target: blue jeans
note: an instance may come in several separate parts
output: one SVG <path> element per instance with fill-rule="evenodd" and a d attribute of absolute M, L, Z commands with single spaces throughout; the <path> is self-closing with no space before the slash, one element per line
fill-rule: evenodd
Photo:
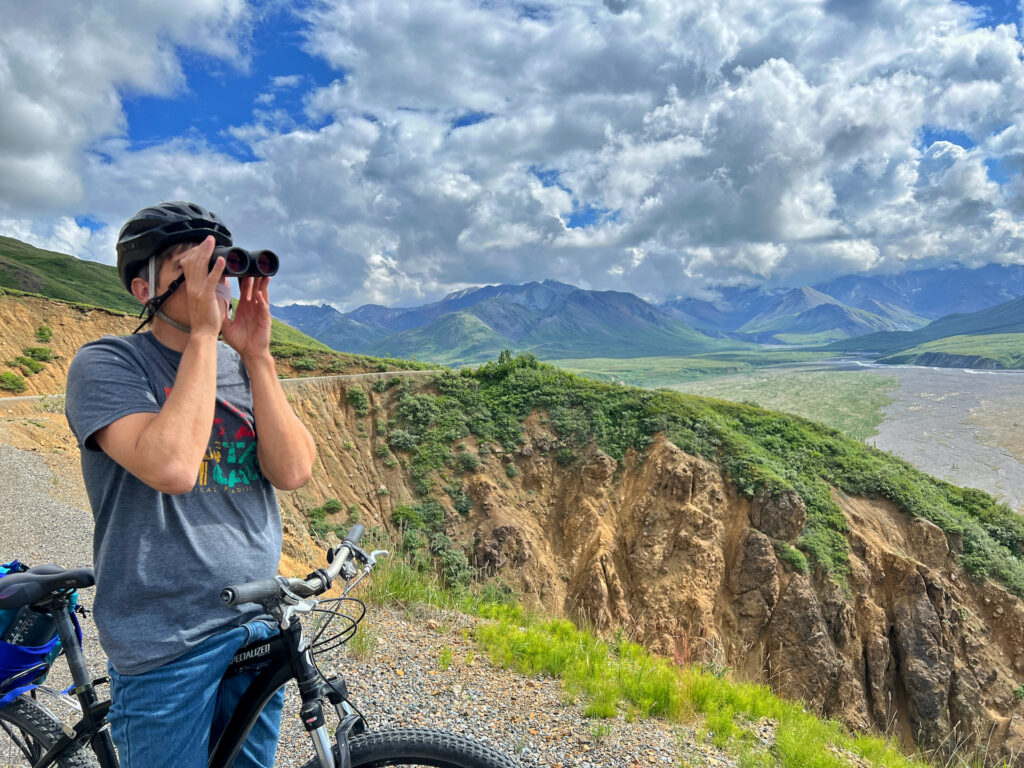
<path fill-rule="evenodd" d="M 222 679 L 231 659 L 238 650 L 251 641 L 268 638 L 279 631 L 260 621 L 255 621 L 208 638 L 185 655 L 153 670 L 137 675 L 122 675 L 110 668 L 112 707 L 109 714 L 112 737 L 118 749 L 121 768 L 206 768 L 209 749 L 226 726 L 242 694 L 255 675 L 244 674 Z M 235 768 L 270 768 L 274 763 L 284 693 L 282 688 L 272 697 L 256 722 L 234 764 Z"/>

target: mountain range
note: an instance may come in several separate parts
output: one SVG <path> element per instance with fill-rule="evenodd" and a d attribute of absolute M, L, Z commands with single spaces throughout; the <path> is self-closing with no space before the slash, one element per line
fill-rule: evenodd
<path fill-rule="evenodd" d="M 545 359 L 599 357 L 688 356 L 753 344 L 820 344 L 885 332 L 910 332 L 952 312 L 967 313 L 987 308 L 1024 294 L 1024 266 L 989 265 L 978 269 L 959 268 L 931 269 L 891 276 L 843 276 L 818 285 L 793 288 L 723 287 L 710 299 L 678 298 L 655 305 L 627 292 L 589 291 L 552 280 L 516 285 L 494 285 L 455 291 L 439 301 L 415 307 L 362 306 L 346 314 L 325 305 L 273 306 L 274 316 L 338 350 L 375 355 L 392 355 L 459 364 L 490 359 L 503 349 L 530 351 Z"/>
<path fill-rule="evenodd" d="M 322 344 L 341 351 L 417 358 L 437 363 L 458 364 L 493 359 L 503 349 L 530 351 L 544 359 L 672 357 L 755 349 L 745 342 L 810 345 L 833 342 L 822 349 L 883 355 L 883 361 L 992 367 L 1020 367 L 1024 362 L 1024 298 L 1024 266 L 989 265 L 975 270 L 961 267 L 922 270 L 890 276 L 844 276 L 817 285 L 793 288 L 723 287 L 708 299 L 678 298 L 655 305 L 627 292 L 586 290 L 551 280 L 520 285 L 497 285 L 459 290 L 434 303 L 413 307 L 362 306 L 346 315 L 327 305 L 273 306 L 275 339 L 312 347 Z M 139 305 L 122 289 L 113 267 L 38 248 L 8 237 L 0 237 L 0 286 L 135 314 Z"/>
<path fill-rule="evenodd" d="M 491 359 L 504 349 L 527 350 L 545 359 L 599 356 L 620 357 L 673 355 L 686 356 L 739 346 L 734 343 L 706 335 L 630 293 L 611 291 L 588 291 L 553 280 L 516 285 L 501 285 L 458 291 L 433 304 L 409 308 L 391 308 L 369 304 L 345 315 L 326 306 L 315 307 L 296 305 L 272 308 L 273 315 L 334 348 L 378 356 L 415 357 L 454 365 Z"/>
<path fill-rule="evenodd" d="M 763 343 L 823 343 L 877 332 L 914 330 L 950 313 L 971 313 L 1009 300 L 1024 294 L 1024 265 L 989 265 L 976 269 L 959 267 L 926 269 L 893 275 L 843 276 L 815 285 L 787 289 L 739 286 L 718 288 L 711 299 L 680 298 L 667 301 L 660 305 L 663 310 L 703 332 Z"/>

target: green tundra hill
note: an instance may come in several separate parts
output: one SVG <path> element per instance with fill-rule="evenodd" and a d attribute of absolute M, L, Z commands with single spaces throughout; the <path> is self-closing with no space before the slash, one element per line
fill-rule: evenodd
<path fill-rule="evenodd" d="M 1018 360 L 1021 349 L 1018 345 L 1020 335 L 1024 333 L 1024 297 L 1018 297 L 1007 302 L 972 313 L 962 313 L 947 315 L 916 331 L 876 333 L 834 343 L 825 348 L 834 351 L 876 353 L 885 356 L 882 362 L 921 362 L 923 356 L 932 361 L 922 364 L 943 365 L 941 355 L 959 358 L 979 358 L 980 367 L 1020 367 L 1012 362 Z M 951 365 L 967 365 L 960 362 L 952 362 Z"/>
<path fill-rule="evenodd" d="M 931 366 L 1000 369 L 1015 369 L 1024 368 L 1024 333 L 1002 333 L 996 334 L 950 336 L 921 344 L 881 358 L 878 362 L 894 364 L 933 365 Z"/>
<path fill-rule="evenodd" d="M 40 249 L 13 238 L 0 236 L 0 288 L 37 295 L 70 303 L 102 308 L 118 313 L 137 315 L 140 309 L 138 301 L 122 287 L 115 267 L 83 260 L 66 254 Z M 272 337 L 274 341 L 330 352 L 330 347 L 275 319 L 272 328 Z"/>

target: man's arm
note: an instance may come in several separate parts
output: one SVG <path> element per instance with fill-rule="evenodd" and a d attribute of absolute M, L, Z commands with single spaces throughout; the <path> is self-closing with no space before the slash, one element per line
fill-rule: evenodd
<path fill-rule="evenodd" d="M 269 277 L 239 279 L 240 294 L 234 316 L 225 321 L 223 332 L 225 341 L 240 354 L 250 379 L 257 436 L 257 457 L 264 476 L 279 490 L 295 490 L 309 480 L 316 454 L 315 444 L 309 432 L 294 414 L 277 377 L 274 360 L 269 350 L 271 327 L 270 303 L 268 293 Z"/>
<path fill-rule="evenodd" d="M 214 269 L 208 269 L 214 243 L 210 236 L 203 243 L 191 249 L 181 258 L 180 265 L 186 279 L 182 288 L 187 294 L 191 330 L 171 391 L 159 413 L 135 413 L 122 417 L 96 432 L 94 438 L 99 447 L 116 462 L 147 485 L 163 493 L 180 494 L 189 492 L 195 485 L 201 463 L 207 450 L 215 410 L 217 369 L 217 338 L 224 320 L 224 310 L 215 290 L 225 266 L 221 258 Z"/>
<path fill-rule="evenodd" d="M 250 379 L 257 436 L 257 454 L 261 470 L 268 480 L 277 488 L 283 490 L 296 490 L 309 480 L 316 453 L 315 443 L 308 430 L 295 415 L 287 400 L 276 373 L 273 357 L 268 353 L 244 361 Z"/>
<path fill-rule="evenodd" d="M 217 368 L 217 334 L 197 335 L 193 333 L 183 354 L 173 388 L 159 413 L 137 413 L 122 417 L 96 432 L 94 438 L 101 449 L 122 467 L 147 485 L 160 492 L 174 495 L 190 492 L 194 486 L 207 448 L 214 415 Z"/>

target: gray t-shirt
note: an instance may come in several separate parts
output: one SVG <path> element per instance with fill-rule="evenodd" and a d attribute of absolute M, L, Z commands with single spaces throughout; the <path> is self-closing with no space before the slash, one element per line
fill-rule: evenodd
<path fill-rule="evenodd" d="M 153 490 L 106 455 L 92 439 L 96 431 L 131 413 L 159 412 L 173 386 L 181 355 L 159 343 L 151 333 L 124 337 L 109 336 L 82 346 L 69 368 L 65 413 L 81 448 L 82 471 L 94 516 L 94 562 L 97 580 L 94 608 L 100 641 L 115 669 L 122 674 L 140 674 L 173 660 L 217 632 L 244 623 L 260 613 L 254 605 L 229 608 L 219 601 L 220 590 L 228 585 L 275 576 L 282 542 L 281 519 L 274 490 L 259 469 L 250 380 L 238 354 L 224 343 L 218 343 L 217 403 L 208 447 L 192 492 L 173 496 Z"/>

